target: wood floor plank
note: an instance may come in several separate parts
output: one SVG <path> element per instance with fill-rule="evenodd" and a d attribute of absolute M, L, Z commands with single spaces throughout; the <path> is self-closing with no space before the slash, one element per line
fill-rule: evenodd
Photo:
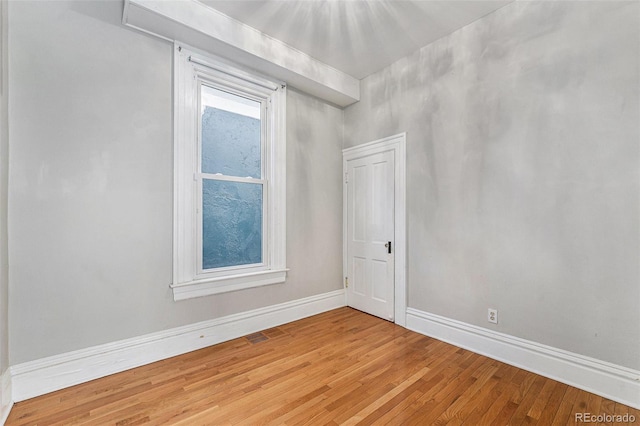
<path fill-rule="evenodd" d="M 6 425 L 217 425 L 366 425 L 370 424 L 409 425 L 477 425 L 512 424 L 564 425 L 575 423 L 575 413 L 586 411 L 596 414 L 639 414 L 637 410 L 408 330 L 394 324 L 348 308 L 341 308 L 234 340 L 14 404 Z"/>
<path fill-rule="evenodd" d="M 603 399 L 601 405 L 601 414 L 605 415 L 606 416 L 611 416 L 615 414 L 615 402 L 611 400 L 604 398 Z M 610 425 L 613 423 L 609 422 L 602 422 L 597 424 L 599 425 L 597 426 L 606 425 Z"/>
<path fill-rule="evenodd" d="M 579 389 L 568 387 L 565 393 L 558 409 L 552 423 L 552 426 L 557 426 L 562 425 L 573 424 L 576 412 L 574 409 L 574 403 L 579 392 Z"/>
<path fill-rule="evenodd" d="M 525 422 L 528 424 L 533 423 L 535 424 L 540 417 L 544 408 L 545 408 L 550 399 L 557 382 L 550 380 L 545 380 L 542 388 L 531 406 L 526 414 L 526 417 L 532 419 L 533 422 L 529 421 Z"/>
<path fill-rule="evenodd" d="M 390 391 L 385 393 L 382 397 L 378 398 L 370 404 L 352 416 L 346 421 L 341 424 L 351 426 L 358 424 L 364 425 L 369 424 L 378 419 L 383 414 L 415 392 L 415 390 L 424 384 L 422 378 L 429 368 L 425 368 L 416 373 Z"/>
<path fill-rule="evenodd" d="M 487 362 L 482 364 L 476 371 L 479 375 L 473 374 L 472 375 L 476 380 L 473 384 L 464 390 L 463 393 L 458 396 L 453 403 L 449 405 L 443 413 L 435 420 L 434 424 L 443 425 L 450 423 L 450 422 L 455 423 L 457 419 L 461 421 L 464 420 L 458 416 L 462 410 L 469 402 L 474 400 L 477 395 L 487 384 L 487 383 L 493 375 L 499 368 L 495 366 L 488 359 Z"/>
<path fill-rule="evenodd" d="M 527 415 L 545 384 L 548 379 L 541 376 L 534 375 L 531 373 L 534 378 L 534 380 L 524 396 L 518 404 L 518 408 L 509 421 L 510 424 L 519 425 L 524 422 L 528 422 Z"/>
<path fill-rule="evenodd" d="M 562 383 L 555 382 L 554 388 L 552 392 L 547 401 L 541 402 L 545 405 L 540 412 L 537 420 L 537 424 L 542 426 L 549 425 L 553 423 L 553 419 L 555 418 L 561 403 L 567 390 L 568 386 Z"/>
<path fill-rule="evenodd" d="M 491 416 L 490 410 L 494 407 L 494 403 L 503 395 L 508 396 L 505 392 L 505 388 L 512 386 L 511 381 L 512 377 L 520 370 L 515 367 L 504 364 L 501 364 L 500 368 L 492 377 L 495 381 L 495 385 L 486 391 L 484 396 L 480 395 L 467 405 L 473 406 L 469 414 L 464 416 L 462 424 L 468 426 L 473 426 L 481 424 L 481 419 Z"/>

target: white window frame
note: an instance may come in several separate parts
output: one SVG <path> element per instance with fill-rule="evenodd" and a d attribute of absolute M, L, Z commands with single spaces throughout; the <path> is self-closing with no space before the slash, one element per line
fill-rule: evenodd
<path fill-rule="evenodd" d="M 180 300 L 284 282 L 286 278 L 286 135 L 286 85 L 239 68 L 222 59 L 204 53 L 180 43 L 174 43 L 174 232 L 173 255 L 173 282 L 171 286 L 175 301 Z M 202 270 L 202 228 L 201 223 L 202 179 L 211 177 L 200 172 L 200 88 L 202 84 L 253 99 L 261 103 L 262 163 L 262 178 L 254 179 L 215 176 L 220 180 L 244 181 L 263 185 L 263 243 L 262 263 L 206 270 Z"/>

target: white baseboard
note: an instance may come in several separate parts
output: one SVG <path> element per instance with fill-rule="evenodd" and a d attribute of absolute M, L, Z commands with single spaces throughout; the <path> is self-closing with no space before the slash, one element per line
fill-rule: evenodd
<path fill-rule="evenodd" d="M 414 309 L 407 308 L 407 328 L 417 332 L 452 344 L 503 362 L 587 391 L 638 409 L 640 405 L 640 371 L 631 369 L 523 339 Z"/>
<path fill-rule="evenodd" d="M 345 306 L 345 298 L 344 289 L 327 293 L 190 325 L 45 358 L 10 367 L 12 400 L 17 402 L 71 386 L 192 351 L 337 308 Z"/>
<path fill-rule="evenodd" d="M 4 425 L 7 419 L 13 404 L 11 388 L 11 380 L 10 371 L 8 368 L 0 377 L 0 425 Z"/>

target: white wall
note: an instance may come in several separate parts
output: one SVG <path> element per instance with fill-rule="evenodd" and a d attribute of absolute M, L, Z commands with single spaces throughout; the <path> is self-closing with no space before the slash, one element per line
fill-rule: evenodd
<path fill-rule="evenodd" d="M 27 1 L 10 3 L 10 66 L 11 184 L 9 188 L 10 312 L 10 365 L 335 290 L 341 288 L 341 181 L 342 111 L 290 89 L 287 110 L 288 153 L 287 233 L 289 277 L 287 283 L 174 303 L 170 289 L 172 241 L 172 45 L 121 26 L 122 2 Z"/>
<path fill-rule="evenodd" d="M 0 425 L 7 418 L 12 405 L 12 399 L 9 375 L 9 333 L 8 318 L 9 314 L 8 297 L 8 219 L 8 171 L 9 167 L 8 154 L 8 92 L 7 79 L 8 65 L 7 56 L 8 46 L 7 19 L 8 13 L 6 1 L 0 1 Z"/>
<path fill-rule="evenodd" d="M 640 209 L 639 78 L 640 4 L 636 2 L 515 2 L 363 80 L 360 102 L 345 109 L 345 148 L 407 130 L 408 170 L 408 306 L 635 369 L 640 369 Z M 495 327 L 486 321 L 487 308 L 498 308 L 500 323 Z"/>
<path fill-rule="evenodd" d="M 8 183 L 8 125 L 7 104 L 8 98 L 7 75 L 7 4 L 3 1 L 0 5 L 0 130 L 0 377 L 8 367 L 8 249 L 7 241 Z M 2 404 L 2 392 L 0 388 L 0 407 Z"/>

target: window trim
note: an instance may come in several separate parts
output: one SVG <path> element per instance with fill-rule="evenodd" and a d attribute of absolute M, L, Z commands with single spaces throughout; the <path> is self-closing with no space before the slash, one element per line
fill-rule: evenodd
<path fill-rule="evenodd" d="M 285 282 L 286 276 L 286 141 L 286 85 L 243 70 L 221 59 L 176 42 L 174 46 L 174 207 L 173 282 L 171 286 L 175 301 L 196 297 Z M 199 162 L 201 145 L 199 132 L 200 88 L 204 81 L 207 85 L 261 100 L 264 117 L 263 166 L 262 179 L 255 179 L 255 184 L 263 180 L 263 263 L 244 267 L 219 268 L 213 271 L 201 270 L 201 226 L 199 222 L 201 194 L 202 175 Z"/>

